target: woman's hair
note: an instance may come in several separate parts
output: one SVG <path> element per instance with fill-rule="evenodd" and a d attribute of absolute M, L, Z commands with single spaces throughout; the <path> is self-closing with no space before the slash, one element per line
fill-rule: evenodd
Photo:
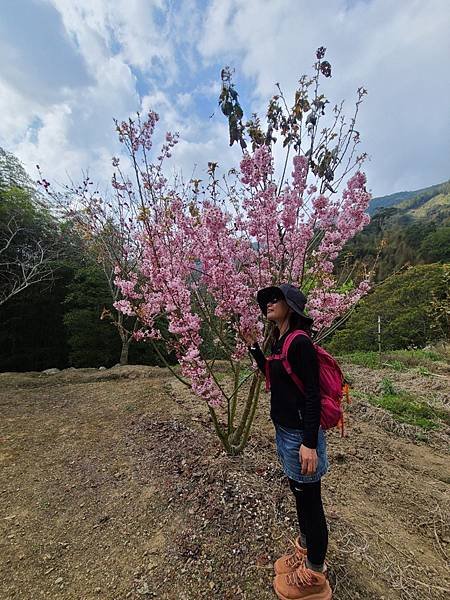
<path fill-rule="evenodd" d="M 307 332 L 310 336 L 312 332 L 312 326 L 311 322 L 303 317 L 297 313 L 292 311 L 289 317 L 289 331 L 292 331 L 300 329 Z M 276 343 L 280 336 L 279 327 L 275 326 L 272 331 L 271 342 L 272 345 Z"/>

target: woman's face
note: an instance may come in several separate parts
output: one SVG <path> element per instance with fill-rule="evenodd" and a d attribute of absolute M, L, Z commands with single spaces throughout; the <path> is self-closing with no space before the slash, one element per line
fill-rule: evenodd
<path fill-rule="evenodd" d="M 267 303 L 267 317 L 270 321 L 277 322 L 283 322 L 287 317 L 289 313 L 290 309 L 285 300 L 275 298 Z"/>

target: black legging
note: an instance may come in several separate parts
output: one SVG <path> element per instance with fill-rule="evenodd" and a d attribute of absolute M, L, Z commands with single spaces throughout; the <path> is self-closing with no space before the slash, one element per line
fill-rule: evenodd
<path fill-rule="evenodd" d="M 297 514 L 301 533 L 305 536 L 307 548 L 307 557 L 310 564 L 316 567 L 320 567 L 324 564 L 328 543 L 328 531 L 321 496 L 321 481 L 310 483 L 300 483 L 289 478 L 289 485 L 296 499 Z"/>

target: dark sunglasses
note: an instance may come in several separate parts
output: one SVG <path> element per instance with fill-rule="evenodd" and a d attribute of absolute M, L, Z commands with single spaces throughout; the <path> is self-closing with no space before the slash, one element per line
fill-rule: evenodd
<path fill-rule="evenodd" d="M 267 301 L 267 307 L 270 304 L 275 304 L 282 300 L 281 299 L 280 297 L 273 297 L 271 300 Z"/>

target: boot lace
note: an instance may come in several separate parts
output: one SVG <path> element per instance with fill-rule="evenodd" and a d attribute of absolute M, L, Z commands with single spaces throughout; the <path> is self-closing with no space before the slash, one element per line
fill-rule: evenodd
<path fill-rule="evenodd" d="M 295 571 L 287 575 L 286 582 L 291 586 L 304 587 L 313 585 L 315 582 L 315 577 L 313 571 L 302 566 Z"/>
<path fill-rule="evenodd" d="M 293 545 L 294 549 L 293 553 L 286 559 L 286 563 L 288 567 L 293 568 L 299 566 L 303 563 L 304 559 L 304 555 L 299 551 L 294 542 L 291 541 L 289 542 Z"/>

